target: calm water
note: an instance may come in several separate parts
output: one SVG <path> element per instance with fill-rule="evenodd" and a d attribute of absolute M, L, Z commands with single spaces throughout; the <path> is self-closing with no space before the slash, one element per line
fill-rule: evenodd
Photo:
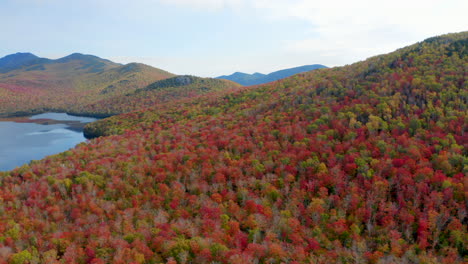
<path fill-rule="evenodd" d="M 18 166 L 28 163 L 32 160 L 42 159 L 46 156 L 59 153 L 65 151 L 86 140 L 83 135 L 82 129 L 85 124 L 97 120 L 93 118 L 72 116 L 62 113 L 46 113 L 27 118 L 15 119 L 12 121 L 0 121 L 0 171 L 10 170 Z"/>

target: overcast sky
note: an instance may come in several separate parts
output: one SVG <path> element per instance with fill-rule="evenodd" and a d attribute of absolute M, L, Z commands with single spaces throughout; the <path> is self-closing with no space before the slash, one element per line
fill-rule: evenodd
<path fill-rule="evenodd" d="M 249 73 L 258 72 L 266 73 L 284 68 L 310 64 L 323 64 L 329 66 L 338 66 L 352 63 L 414 43 L 435 35 L 468 30 L 468 0 L 348 0 L 344 1 L 330 0 L 27 0 L 0 0 L 0 57 L 17 52 L 31 52 L 41 57 L 56 58 L 75 52 L 90 54 L 122 63 L 141 62 L 178 74 L 189 74 L 211 77 L 240 71 Z"/>

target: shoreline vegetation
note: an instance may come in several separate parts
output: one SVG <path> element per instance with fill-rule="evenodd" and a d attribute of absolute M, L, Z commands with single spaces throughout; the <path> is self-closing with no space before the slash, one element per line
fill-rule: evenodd
<path fill-rule="evenodd" d="M 119 114 L 92 114 L 88 113 L 72 112 L 63 111 L 51 109 L 47 109 L 47 110 L 30 111 L 10 113 L 1 113 L 0 116 L 0 121 L 10 121 L 20 120 L 31 116 L 50 112 L 57 113 L 62 113 L 67 114 L 71 116 L 82 117 L 88 117 L 100 119 L 105 118 L 106 118 Z"/>

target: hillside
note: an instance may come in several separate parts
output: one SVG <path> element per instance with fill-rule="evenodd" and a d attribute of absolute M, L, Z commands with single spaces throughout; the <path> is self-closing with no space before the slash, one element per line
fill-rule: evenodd
<path fill-rule="evenodd" d="M 0 175 L 0 257 L 14 263 L 201 263 L 466 263 L 468 254 L 466 176 L 468 172 L 467 139 L 468 57 L 466 51 L 468 32 L 431 38 L 386 55 L 378 56 L 344 67 L 311 71 L 266 85 L 223 91 L 193 98 L 159 104 L 146 109 L 101 120 L 88 126 L 111 136 L 97 138 L 66 152 Z"/>
<path fill-rule="evenodd" d="M 85 105 L 142 88 L 155 81 L 175 76 L 170 73 L 143 64 L 133 63 L 125 65 L 118 64 L 95 56 L 76 53 L 56 60 L 44 59 L 28 53 L 17 53 L 0 59 L 0 116 L 7 116 L 22 115 L 50 110 L 68 112 L 76 112 Z"/>
<path fill-rule="evenodd" d="M 240 84 L 246 86 L 263 84 L 278 80 L 289 77 L 296 74 L 314 70 L 323 68 L 327 68 L 326 66 L 318 64 L 308 65 L 276 71 L 268 74 L 256 73 L 252 74 L 248 74 L 240 72 L 233 73 L 233 74 L 228 76 L 224 75 L 215 78 L 229 80 Z"/>
<path fill-rule="evenodd" d="M 96 116 L 110 116 L 125 113 L 152 106 L 165 103 L 171 101 L 175 101 L 187 98 L 193 98 L 205 94 L 225 90 L 231 90 L 235 88 L 240 88 L 239 84 L 226 80 L 221 80 L 209 78 L 203 78 L 192 76 L 178 76 L 158 81 L 157 81 L 143 88 L 135 90 L 135 91 L 106 99 L 104 99 L 92 104 L 84 106 L 76 111 L 81 114 Z M 95 134 L 85 130 L 85 134 L 89 137 Z"/>

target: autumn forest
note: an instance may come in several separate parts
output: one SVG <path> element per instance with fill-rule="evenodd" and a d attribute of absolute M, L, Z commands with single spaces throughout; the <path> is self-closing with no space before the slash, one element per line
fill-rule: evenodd
<path fill-rule="evenodd" d="M 69 150 L 0 174 L 0 264 L 51 263 L 83 264 L 126 263 L 395 263 L 466 263 L 468 259 L 468 32 L 433 37 L 390 53 L 341 67 L 317 69 L 265 84 L 244 87 L 232 81 L 174 74 L 141 64 L 122 65 L 80 54 L 61 61 L 38 61 L 0 74 L 0 116 L 12 116 L 51 110 L 105 118 L 86 125 L 84 132 L 91 139 Z"/>

